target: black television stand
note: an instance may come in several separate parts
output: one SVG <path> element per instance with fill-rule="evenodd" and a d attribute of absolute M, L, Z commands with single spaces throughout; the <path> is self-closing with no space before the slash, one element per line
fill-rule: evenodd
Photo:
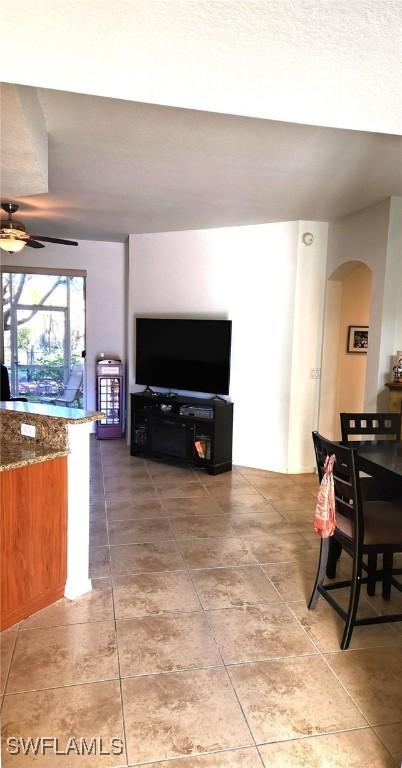
<path fill-rule="evenodd" d="M 189 463 L 195 466 L 204 468 L 210 474 L 218 474 L 232 470 L 233 404 L 221 398 L 208 399 L 187 397 L 177 395 L 172 397 L 167 394 L 154 394 L 148 387 L 144 392 L 131 394 L 131 442 L 130 449 L 131 455 Z"/>

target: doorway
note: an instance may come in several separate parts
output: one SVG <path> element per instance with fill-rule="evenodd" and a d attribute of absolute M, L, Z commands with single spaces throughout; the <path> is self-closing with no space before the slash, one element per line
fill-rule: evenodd
<path fill-rule="evenodd" d="M 356 261 L 349 261 L 341 265 L 330 277 L 327 283 L 323 346 L 319 424 L 319 431 L 331 440 L 340 440 L 340 412 L 356 413 L 365 411 L 366 374 L 370 340 L 370 319 L 372 292 L 372 271 L 366 264 Z M 368 328 L 368 346 L 366 346 L 366 334 L 363 330 L 365 340 L 364 348 L 359 348 L 359 344 L 353 345 L 353 328 Z"/>
<path fill-rule="evenodd" d="M 28 401 L 60 405 L 76 408 L 85 408 L 85 278 L 81 276 L 57 274 L 44 274 L 4 271 L 2 275 L 4 348 L 4 362 L 8 369 L 12 397 L 26 397 Z"/>

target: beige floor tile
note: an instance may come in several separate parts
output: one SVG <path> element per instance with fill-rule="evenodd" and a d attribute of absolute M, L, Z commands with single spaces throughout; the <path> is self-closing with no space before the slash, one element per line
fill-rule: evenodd
<path fill-rule="evenodd" d="M 175 479 L 187 481 L 194 480 L 198 480 L 198 473 L 193 470 L 189 465 L 171 464 L 165 462 L 154 460 L 147 460 L 146 463 L 147 469 L 152 477 L 154 478 L 170 479 L 175 480 Z"/>
<path fill-rule="evenodd" d="M 396 647 L 356 650 L 345 653 L 330 654 L 326 656 L 329 663 L 359 707 L 363 714 L 371 725 L 378 725 L 402 721 L 402 646 Z"/>
<path fill-rule="evenodd" d="M 89 577 L 95 579 L 97 578 L 110 577 L 110 552 L 109 547 L 91 547 L 89 551 Z"/>
<path fill-rule="evenodd" d="M 103 476 L 105 483 L 114 480 L 123 479 L 121 480 L 134 478 L 138 481 L 143 482 L 150 482 L 150 475 L 144 463 L 143 465 L 136 466 L 138 465 L 124 465 L 123 467 L 115 466 L 104 466 Z"/>
<path fill-rule="evenodd" d="M 92 549 L 92 547 L 99 547 L 108 545 L 108 533 L 107 528 L 106 517 L 104 520 L 100 521 L 91 522 L 89 530 L 89 545 Z"/>
<path fill-rule="evenodd" d="M 244 496 L 240 494 L 231 500 L 218 499 L 218 503 L 224 513 L 236 515 L 246 513 L 254 513 L 259 512 L 263 513 L 275 511 L 273 506 L 261 496 Z"/>
<path fill-rule="evenodd" d="M 303 554 L 306 549 L 306 543 L 302 535 L 296 532 L 288 532 L 284 530 L 276 530 L 273 528 L 269 535 L 264 535 L 256 537 L 247 536 L 247 543 L 251 551 L 259 563 L 271 563 L 287 561 L 292 561 L 295 554 Z"/>
<path fill-rule="evenodd" d="M 153 485 L 149 476 L 141 479 L 137 477 L 121 477 L 111 477 L 105 481 L 105 493 L 107 497 L 114 495 L 123 496 L 136 497 L 137 492 L 142 493 L 149 492 L 150 495 L 154 496 L 153 489 Z"/>
<path fill-rule="evenodd" d="M 114 616 L 113 610 L 112 589 L 110 579 L 98 579 L 92 581 L 92 591 L 85 594 L 74 600 L 63 598 L 21 622 L 20 629 L 24 630 L 39 627 L 47 627 L 83 623 L 113 620 Z"/>
<path fill-rule="evenodd" d="M 189 613 L 180 615 L 150 616 L 117 622 L 117 631 L 121 676 L 124 677 L 186 669 L 214 666 L 223 664 L 221 658 L 203 613 Z"/>
<path fill-rule="evenodd" d="M 251 482 L 251 480 L 257 478 L 263 478 L 267 479 L 270 478 L 283 479 L 287 480 L 289 476 L 286 474 L 250 467 L 246 467 L 239 465 L 235 465 L 236 470 L 243 476 L 249 478 Z"/>
<path fill-rule="evenodd" d="M 223 568 L 204 570 L 193 570 L 194 581 L 203 606 L 205 610 L 242 606 L 274 603 L 280 601 L 280 597 L 264 575 L 259 567 L 249 566 L 242 567 Z"/>
<path fill-rule="evenodd" d="M 171 525 L 177 540 L 185 539 L 202 538 L 227 537 L 234 536 L 235 534 L 230 517 L 221 513 L 220 515 L 209 515 L 207 516 L 195 515 L 187 517 L 177 517 L 171 518 Z"/>
<path fill-rule="evenodd" d="M 109 681 L 6 696 L 2 713 L 2 722 L 5 739 L 17 735 L 27 739 L 48 736 L 58 739 L 59 751 L 65 750 L 70 738 L 75 738 L 78 745 L 80 738 L 85 739 L 89 746 L 92 738 L 97 738 L 97 754 L 80 756 L 72 752 L 67 756 L 58 756 L 47 749 L 45 754 L 32 759 L 26 755 L 12 756 L 8 754 L 5 747 L 3 754 L 3 768 L 28 768 L 33 765 L 43 768 L 110 768 L 116 766 L 126 765 L 120 691 L 119 681 Z M 111 739 L 116 739 L 115 746 L 119 751 L 123 748 L 123 755 L 100 755 L 100 739 L 102 739 L 103 752 L 112 751 Z"/>
<path fill-rule="evenodd" d="M 285 604 L 210 611 L 207 615 L 216 641 L 226 664 L 231 664 L 268 659 L 272 658 L 316 653 L 316 650 Z"/>
<path fill-rule="evenodd" d="M 249 484 L 248 480 L 235 471 L 233 471 L 220 474 L 221 475 L 212 475 L 202 472 L 198 473 L 200 482 L 207 486 L 210 492 L 215 488 L 233 488 L 239 489 L 248 488 L 250 484 Z"/>
<path fill-rule="evenodd" d="M 106 518 L 106 508 L 104 500 L 102 502 L 98 502 L 90 506 L 89 510 L 90 522 L 94 522 L 98 521 L 101 522 L 105 522 Z"/>
<path fill-rule="evenodd" d="M 277 495 L 278 493 L 289 489 L 294 491 L 296 487 L 290 476 L 285 476 L 284 478 L 270 477 L 261 477 L 257 476 L 250 481 L 254 487 L 262 492 L 266 495 L 271 491 Z"/>
<path fill-rule="evenodd" d="M 111 547 L 111 566 L 112 574 L 130 574 L 148 572 L 174 571 L 183 569 L 183 561 L 175 541 L 162 541 L 164 542 L 133 544 L 129 544 L 121 546 L 115 546 Z"/>
<path fill-rule="evenodd" d="M 0 693 L 4 692 L 13 653 L 17 637 L 17 632 L 10 629 L 5 631 L 0 634 Z"/>
<path fill-rule="evenodd" d="M 114 456 L 102 456 L 102 467 L 106 477 L 116 471 L 120 472 L 124 469 L 128 469 L 128 470 L 141 466 L 146 469 L 145 463 L 141 464 L 137 464 L 138 460 L 131 456 L 126 454 L 117 454 Z"/>
<path fill-rule="evenodd" d="M 267 564 L 262 566 L 264 572 L 271 580 L 285 601 L 295 601 L 308 600 L 312 591 L 316 574 L 318 558 L 318 554 L 313 549 L 310 554 L 306 557 L 293 556 L 292 560 L 287 562 Z"/>
<path fill-rule="evenodd" d="M 221 752 L 204 755 L 176 759 L 154 763 L 148 763 L 146 768 L 262 768 L 262 764 L 255 748 L 246 748 L 239 750 Z"/>
<path fill-rule="evenodd" d="M 217 501 L 209 496 L 199 498 L 164 499 L 163 506 L 169 516 L 174 517 L 186 517 L 194 515 L 199 515 L 204 516 L 222 514 L 222 510 Z"/>
<path fill-rule="evenodd" d="M 282 489 L 278 488 L 274 489 L 260 487 L 260 491 L 264 497 L 269 500 L 280 512 L 304 508 L 313 510 L 315 508 L 316 498 L 309 491 L 293 486 L 293 488 L 288 488 Z"/>
<path fill-rule="evenodd" d="M 6 693 L 24 691 L 112 679 L 118 676 L 117 657 L 114 626 L 114 622 L 104 622 L 25 630 L 19 632 L 10 671 Z"/>
<path fill-rule="evenodd" d="M 318 656 L 301 657 L 259 662 L 229 667 L 230 675 L 244 712 L 257 743 L 278 741 L 361 726 L 366 724 L 364 719 L 322 658 Z"/>
<path fill-rule="evenodd" d="M 157 493 L 152 483 L 137 483 L 136 487 L 132 489 L 126 487 L 119 490 L 111 491 L 110 492 L 106 491 L 106 502 L 108 506 L 120 502 L 133 502 L 140 503 L 153 500 L 158 500 Z"/>
<path fill-rule="evenodd" d="M 319 536 L 314 532 L 313 525 L 314 519 L 315 503 L 309 507 L 300 509 L 284 510 L 280 511 L 282 515 L 289 524 L 303 528 L 307 532 L 312 532 L 315 536 L 315 540 L 319 542 Z"/>
<path fill-rule="evenodd" d="M 402 593 L 397 592 L 394 588 L 391 593 L 391 597 L 389 601 L 384 601 L 381 594 L 381 585 L 377 583 L 376 594 L 374 597 L 367 596 L 367 601 L 376 613 L 381 615 L 392 614 L 402 614 Z M 396 622 L 392 625 L 400 632 L 402 632 L 402 621 Z"/>
<path fill-rule="evenodd" d="M 172 498 L 183 498 L 204 497 L 208 496 L 208 493 L 204 486 L 197 480 L 191 481 L 172 481 L 168 480 L 161 482 L 160 477 L 157 481 L 156 486 L 158 492 L 162 500 Z"/>
<path fill-rule="evenodd" d="M 117 619 L 130 618 L 153 614 L 200 611 L 201 607 L 191 580 L 186 572 L 175 572 L 173 573 L 145 573 L 135 576 L 114 577 L 114 591 L 115 613 Z"/>
<path fill-rule="evenodd" d="M 279 536 L 281 532 L 287 530 L 287 526 L 283 519 L 276 511 L 273 510 L 265 513 L 255 512 L 250 512 L 245 514 L 235 515 L 230 515 L 232 526 L 236 534 L 245 537 L 267 535 L 275 533 Z"/>
<path fill-rule="evenodd" d="M 122 682 L 124 715 L 126 726 L 129 762 L 150 761 L 182 756 L 222 749 L 252 745 L 252 740 L 243 716 L 224 669 L 208 669 L 126 679 Z"/>
<path fill-rule="evenodd" d="M 222 486 L 208 486 L 208 490 L 212 497 L 216 499 L 220 503 L 225 503 L 238 500 L 247 497 L 258 500 L 262 497 L 257 490 L 251 485 L 244 486 L 238 488 L 234 487 Z"/>
<path fill-rule="evenodd" d="M 282 515 L 289 517 L 287 513 L 296 512 L 301 514 L 304 513 L 304 520 L 312 519 L 316 506 L 317 496 L 309 493 L 301 493 L 297 488 L 295 493 L 279 494 L 271 499 L 273 505 Z"/>
<path fill-rule="evenodd" d="M 192 569 L 255 564 L 256 560 L 245 541 L 238 538 L 212 538 L 210 539 L 203 539 L 181 540 L 179 543 L 179 547 L 186 563 Z"/>
<path fill-rule="evenodd" d="M 299 620 L 311 639 L 317 646 L 321 652 L 338 651 L 344 630 L 344 623 L 333 608 L 320 597 L 315 610 L 308 610 L 305 601 L 292 603 L 290 607 Z M 355 627 L 349 649 L 368 648 L 378 646 L 392 646 L 401 642 L 398 635 L 390 624 Z M 359 617 L 368 617 L 375 616 L 375 612 L 370 607 L 363 597 L 360 601 L 359 610 Z M 343 600 L 339 592 L 333 594 L 346 611 L 348 601 L 347 597 L 349 590 L 341 591 L 346 593 Z"/>
<path fill-rule="evenodd" d="M 170 539 L 174 539 L 174 534 L 167 519 L 161 518 L 149 518 L 140 520 L 131 520 L 109 521 L 109 540 L 111 545 L 120 545 L 134 543 L 156 542 Z"/>
<path fill-rule="evenodd" d="M 331 768 L 363 768 L 395 768 L 395 764 L 371 729 L 359 729 L 352 731 L 319 736 L 305 739 L 296 739 L 291 741 L 261 746 L 259 750 L 267 768 Z"/>
<path fill-rule="evenodd" d="M 124 520 L 162 517 L 167 515 L 167 513 L 162 506 L 161 502 L 156 499 L 150 501 L 138 502 L 134 500 L 111 503 L 108 503 L 107 508 L 107 518 L 109 522 L 115 520 Z"/>
<path fill-rule="evenodd" d="M 375 731 L 395 760 L 398 766 L 402 765 L 402 720 L 401 722 L 392 724 L 379 726 L 375 728 Z"/>

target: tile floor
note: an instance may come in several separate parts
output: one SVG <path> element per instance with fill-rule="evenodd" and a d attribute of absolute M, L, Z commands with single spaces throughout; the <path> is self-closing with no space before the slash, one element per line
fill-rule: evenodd
<path fill-rule="evenodd" d="M 157 768 L 339 768 L 347 764 L 351 768 L 395 768 L 402 760 L 402 625 L 356 628 L 350 650 L 340 653 L 341 622 L 322 600 L 314 613 L 305 608 L 315 572 L 318 543 L 310 528 L 317 482 L 315 476 L 288 476 L 237 467 L 232 473 L 214 477 L 189 469 L 130 457 L 123 441 L 99 442 L 91 441 L 91 575 L 94 591 L 73 602 L 62 600 L 2 634 L 1 692 L 4 736 L 56 736 L 63 751 L 69 738 L 103 739 L 103 752 L 108 752 L 112 737 L 123 742 L 123 755 L 100 754 L 96 754 L 59 756 L 49 752 L 40 757 L 3 753 L 3 766 L 53 768 L 111 768 L 142 765 Z M 385 610 L 380 596 L 362 600 L 361 610 L 370 614 Z M 346 573 L 349 564 L 341 559 L 340 570 Z"/>

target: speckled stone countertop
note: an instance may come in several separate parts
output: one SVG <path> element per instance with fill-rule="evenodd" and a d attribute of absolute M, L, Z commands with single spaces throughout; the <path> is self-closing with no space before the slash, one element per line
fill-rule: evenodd
<path fill-rule="evenodd" d="M 4 436 L 0 438 L 0 472 L 16 469 L 29 465 L 46 461 L 68 455 L 68 449 L 57 449 L 40 445 L 34 442 L 30 442 L 27 444 L 12 442 Z"/>
<path fill-rule="evenodd" d="M 75 408 L 68 408 L 45 404 L 15 401 L 0 401 L 0 411 L 9 413 L 13 413 L 45 418 L 49 417 L 73 424 L 78 423 L 82 423 L 99 420 L 103 415 L 97 412 L 87 411 Z"/>
<path fill-rule="evenodd" d="M 0 434 L 7 437 L 10 443 L 17 443 L 24 446 L 39 445 L 47 449 L 68 450 L 69 446 L 69 427 L 74 425 L 92 422 L 101 418 L 101 414 L 94 412 L 88 412 L 78 409 L 65 408 L 49 405 L 13 401 L 9 402 L 0 401 Z M 29 437 L 21 434 L 22 423 L 35 427 L 35 438 Z"/>

